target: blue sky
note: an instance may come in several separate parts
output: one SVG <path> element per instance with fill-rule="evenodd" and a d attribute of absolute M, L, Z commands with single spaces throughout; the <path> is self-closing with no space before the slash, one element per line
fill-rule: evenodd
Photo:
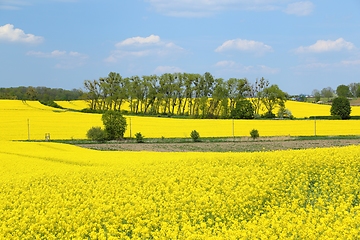
<path fill-rule="evenodd" d="M 308 1 L 284 0 L 101 0 L 0 0 L 0 87 L 33 86 L 42 86 L 67 89 L 82 88 L 84 80 L 91 80 L 106 76 L 112 71 L 120 73 L 123 77 L 140 76 L 173 72 L 202 73 L 209 72 L 216 78 L 246 78 L 251 82 L 263 77 L 290 94 L 311 93 L 313 89 L 321 89 L 360 81 L 360 0 L 331 1 L 327 0 Z"/>

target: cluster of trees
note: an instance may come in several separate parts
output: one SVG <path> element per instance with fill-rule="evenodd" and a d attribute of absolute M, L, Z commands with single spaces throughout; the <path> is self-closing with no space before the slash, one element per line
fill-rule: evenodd
<path fill-rule="evenodd" d="M 20 87 L 0 88 L 0 99 L 29 100 L 52 101 L 57 100 L 61 101 L 62 100 L 66 101 L 73 100 L 81 99 L 84 95 L 83 91 L 76 89 L 70 90 L 66 90 L 59 88 L 37 87 L 27 86 L 29 87 L 21 86 Z"/>
<path fill-rule="evenodd" d="M 246 79 L 231 78 L 227 80 L 220 78 L 215 78 L 208 72 L 202 75 L 198 74 L 184 73 L 166 73 L 160 76 L 155 75 L 138 77 L 136 76 L 124 78 L 118 73 L 110 72 L 108 76 L 97 80 L 85 80 L 84 85 L 91 110 L 120 110 L 124 103 L 130 104 L 130 113 L 135 114 L 150 114 L 185 115 L 200 118 L 253 118 L 259 114 L 262 106 L 266 107 L 265 116 L 276 116 L 273 112 L 278 105 L 285 110 L 284 105 L 288 95 L 284 92 L 276 85 L 271 85 L 265 78 L 258 79 L 252 84 Z"/>
<path fill-rule="evenodd" d="M 88 130 L 87 135 L 88 138 L 95 141 L 103 142 L 107 140 L 118 140 L 123 138 L 126 130 L 127 126 L 126 118 L 122 116 L 122 114 L 118 111 L 109 110 L 102 114 L 102 121 L 105 128 L 105 129 L 100 128 L 102 127 L 92 127 L 92 128 Z M 140 136 L 142 138 L 141 133 Z"/>
<path fill-rule="evenodd" d="M 326 87 L 321 90 L 313 89 L 312 94 L 315 98 L 315 102 L 319 102 L 322 97 L 327 99 L 329 100 L 333 98 L 336 94 L 339 97 L 352 98 L 356 98 L 360 97 L 360 83 L 351 83 L 348 85 L 341 84 L 335 90 L 330 87 Z"/>

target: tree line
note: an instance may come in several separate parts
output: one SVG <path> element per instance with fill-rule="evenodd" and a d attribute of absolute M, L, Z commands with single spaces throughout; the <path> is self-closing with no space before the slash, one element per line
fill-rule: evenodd
<path fill-rule="evenodd" d="M 231 78 L 227 80 L 220 78 L 214 78 L 208 71 L 202 75 L 190 73 L 167 73 L 160 75 L 123 77 L 118 73 L 114 72 L 110 72 L 107 77 L 102 77 L 97 80 L 85 80 L 84 85 L 90 110 L 99 110 L 103 111 L 110 110 L 120 111 L 124 104 L 129 104 L 129 110 L 131 114 L 143 114 L 156 115 L 160 114 L 173 115 L 182 115 L 200 118 L 253 118 L 260 115 L 261 107 L 265 108 L 265 116 L 275 117 L 274 109 L 279 106 L 284 109 L 284 104 L 289 95 L 284 92 L 276 85 L 270 85 L 269 81 L 263 78 L 257 79 L 254 83 L 250 83 L 247 79 Z"/>
<path fill-rule="evenodd" d="M 58 100 L 59 101 L 67 101 L 81 99 L 85 96 L 82 90 L 75 89 L 69 90 L 65 90 L 61 88 L 36 87 L 28 86 L 29 87 L 20 86 L 21 87 L 0 88 L 0 99 L 26 100 L 52 101 Z"/>
<path fill-rule="evenodd" d="M 356 98 L 360 97 L 360 83 L 349 83 L 351 84 L 347 85 L 342 84 L 338 86 L 337 86 L 336 90 L 335 90 L 330 87 L 326 87 L 320 90 L 316 89 L 315 88 L 312 92 L 312 96 L 315 98 L 315 102 L 319 102 L 321 98 L 325 98 L 329 101 L 331 99 L 336 95 L 339 97 L 352 98 Z"/>

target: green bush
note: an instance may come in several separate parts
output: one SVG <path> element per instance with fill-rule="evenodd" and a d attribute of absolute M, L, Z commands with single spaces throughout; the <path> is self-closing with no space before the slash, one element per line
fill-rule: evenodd
<path fill-rule="evenodd" d="M 135 134 L 136 142 L 139 143 L 143 143 L 144 141 L 144 136 L 139 132 Z"/>
<path fill-rule="evenodd" d="M 254 140 L 258 138 L 259 137 L 259 133 L 257 129 L 253 129 L 250 131 L 250 135 L 253 139 Z"/>
<path fill-rule="evenodd" d="M 200 134 L 195 130 L 193 130 L 190 135 L 194 142 L 199 142 L 200 140 Z"/>
<path fill-rule="evenodd" d="M 342 120 L 343 119 L 349 119 L 350 117 L 351 110 L 350 101 L 345 97 L 338 97 L 333 99 L 331 107 L 330 112 L 332 116 L 340 116 Z"/>
<path fill-rule="evenodd" d="M 271 112 L 267 112 L 261 115 L 262 118 L 268 118 L 269 119 L 274 118 L 277 116 L 273 113 Z"/>
<path fill-rule="evenodd" d="M 62 107 L 52 100 L 45 100 L 47 101 L 43 100 L 40 100 L 39 102 L 44 105 L 49 106 L 54 108 L 65 109 Z"/>
<path fill-rule="evenodd" d="M 126 120 L 119 111 L 114 111 L 110 110 L 112 111 L 106 111 L 102 116 L 102 120 L 105 127 L 105 130 L 107 134 L 107 136 L 109 140 L 122 139 L 126 130 L 127 125 Z"/>
<path fill-rule="evenodd" d="M 94 141 L 103 142 L 105 141 L 107 137 L 106 134 L 105 130 L 101 129 L 101 127 L 91 127 L 93 128 L 89 129 L 86 135 L 87 135 L 88 139 L 90 139 Z"/>
<path fill-rule="evenodd" d="M 231 118 L 238 119 L 253 119 L 254 117 L 254 109 L 252 104 L 249 100 L 245 99 L 243 99 L 238 101 L 237 100 L 235 108 L 231 110 Z"/>

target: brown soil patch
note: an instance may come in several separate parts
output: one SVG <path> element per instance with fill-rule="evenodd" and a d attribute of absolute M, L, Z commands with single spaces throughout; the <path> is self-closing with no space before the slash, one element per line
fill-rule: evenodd
<path fill-rule="evenodd" d="M 243 152 L 266 151 L 296 149 L 319 148 L 339 146 L 360 145 L 360 139 L 331 139 L 309 140 L 296 140 L 289 138 L 283 138 L 260 139 L 254 141 L 247 138 L 242 140 L 235 139 L 235 141 L 228 140 L 223 142 L 195 142 L 173 143 L 127 143 L 123 142 L 99 144 L 80 144 L 77 146 L 99 150 L 130 151 L 144 151 L 167 152 Z"/>

